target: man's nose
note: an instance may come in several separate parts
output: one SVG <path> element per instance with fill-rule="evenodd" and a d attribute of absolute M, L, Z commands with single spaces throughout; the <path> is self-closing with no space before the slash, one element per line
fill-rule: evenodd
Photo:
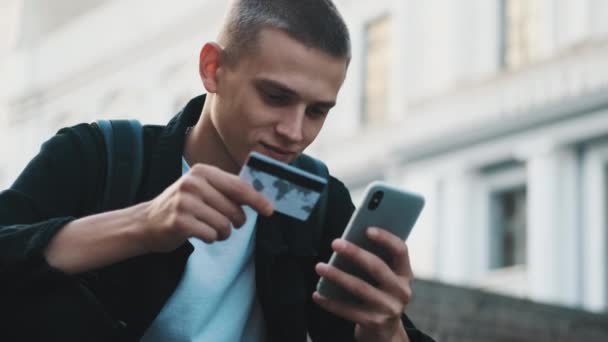
<path fill-rule="evenodd" d="M 276 132 L 287 140 L 292 143 L 300 142 L 303 138 L 303 128 L 304 124 L 305 114 L 304 110 L 295 110 L 289 114 L 285 113 L 281 118 L 276 127 Z"/>

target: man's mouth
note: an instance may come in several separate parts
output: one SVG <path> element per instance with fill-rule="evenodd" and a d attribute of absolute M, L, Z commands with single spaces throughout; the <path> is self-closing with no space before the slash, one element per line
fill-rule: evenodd
<path fill-rule="evenodd" d="M 264 152 L 269 156 L 277 160 L 284 162 L 288 162 L 295 153 L 291 151 L 284 149 L 271 145 L 263 143 L 261 143 L 265 150 Z"/>

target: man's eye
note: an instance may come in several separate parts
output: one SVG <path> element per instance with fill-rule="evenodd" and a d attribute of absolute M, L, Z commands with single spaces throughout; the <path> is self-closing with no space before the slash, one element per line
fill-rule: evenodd
<path fill-rule="evenodd" d="M 325 116 L 328 113 L 320 108 L 314 107 L 313 107 L 308 110 L 309 117 L 310 116 L 316 118 Z"/>

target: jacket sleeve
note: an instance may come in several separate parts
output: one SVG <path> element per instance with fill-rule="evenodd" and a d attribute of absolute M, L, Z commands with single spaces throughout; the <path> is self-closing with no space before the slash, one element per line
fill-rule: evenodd
<path fill-rule="evenodd" d="M 327 262 L 332 254 L 331 241 L 341 236 L 355 208 L 353 204 L 349 193 L 344 184 L 332 176 L 329 183 L 327 215 L 324 227 L 324 234 L 322 238 L 318 261 Z M 313 302 L 309 310 L 310 334 L 313 341 L 354 341 L 354 324 L 324 310 Z M 418 330 L 407 316 L 403 313 L 402 318 L 402 322 L 409 338 L 412 342 L 433 341 L 430 337 Z M 311 279 L 315 287 L 319 278 L 315 271 Z"/>
<path fill-rule="evenodd" d="M 10 291 L 61 273 L 47 264 L 43 254 L 45 249 L 55 234 L 64 226 L 77 217 L 86 215 L 94 205 L 94 199 L 90 192 L 96 185 L 99 176 L 103 176 L 105 171 L 100 169 L 95 161 L 100 148 L 104 148 L 95 137 L 95 130 L 89 125 L 84 124 L 60 130 L 56 135 L 42 145 L 41 150 L 28 164 L 11 187 L 0 193 L 0 289 Z"/>

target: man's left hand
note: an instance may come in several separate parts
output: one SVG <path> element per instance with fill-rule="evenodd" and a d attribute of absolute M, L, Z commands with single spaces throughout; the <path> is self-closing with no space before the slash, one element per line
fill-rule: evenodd
<path fill-rule="evenodd" d="M 400 238 L 383 229 L 371 227 L 367 231 L 367 236 L 373 241 L 389 251 L 392 257 L 388 264 L 379 257 L 343 239 L 335 239 L 331 245 L 335 252 L 349 259 L 364 270 L 378 282 L 378 287 L 374 286 L 361 279 L 344 272 L 339 269 L 324 263 L 318 263 L 315 268 L 318 274 L 343 287 L 361 300 L 361 304 L 349 303 L 322 297 L 317 291 L 313 295 L 313 300 L 326 310 L 355 323 L 356 324 L 355 335 L 358 341 L 409 341 L 401 321 L 401 316 L 406 305 L 411 301 L 412 291 L 410 284 L 413 278 L 407 247 Z"/>

